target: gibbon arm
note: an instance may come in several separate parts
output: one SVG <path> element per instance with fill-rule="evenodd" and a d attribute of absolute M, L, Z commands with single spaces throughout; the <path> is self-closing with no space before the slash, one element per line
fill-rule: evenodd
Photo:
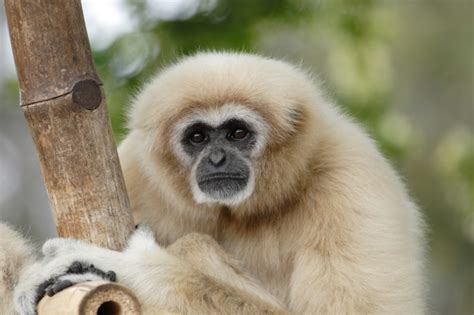
<path fill-rule="evenodd" d="M 240 266 L 240 263 L 225 252 L 213 238 L 208 235 L 196 233 L 191 233 L 179 239 L 167 249 L 169 253 L 185 261 L 198 271 L 211 279 L 215 280 L 222 286 L 228 288 L 221 293 L 223 298 L 232 301 L 236 297 L 242 300 L 240 306 L 231 310 L 231 313 L 237 312 L 239 313 L 266 312 L 282 314 L 286 314 L 284 305 L 268 292 L 262 288 L 260 284 Z M 222 309 L 223 313 L 229 311 L 226 305 L 226 309 Z M 258 308 L 249 307 L 254 303 Z M 232 302 L 227 305 L 231 306 L 236 302 Z M 226 298 L 225 294 L 230 294 Z"/>
<path fill-rule="evenodd" d="M 284 307 L 277 300 L 264 290 L 249 276 L 208 237 L 197 234 L 191 234 L 179 240 L 167 249 L 159 247 L 154 240 L 154 236 L 150 231 L 138 230 L 131 238 L 128 248 L 122 253 L 102 248 L 72 239 L 54 239 L 46 242 L 43 248 L 44 259 L 30 267 L 22 275 L 15 292 L 15 303 L 20 314 L 29 314 L 34 312 L 38 286 L 53 277 L 59 281 L 68 281 L 72 284 L 97 280 L 100 274 L 95 271 L 90 273 L 74 274 L 67 273 L 72 265 L 78 262 L 87 266 L 94 265 L 93 270 L 114 271 L 118 282 L 125 285 L 135 292 L 142 305 L 144 314 L 152 314 L 163 309 L 173 312 L 204 314 L 286 314 Z"/>

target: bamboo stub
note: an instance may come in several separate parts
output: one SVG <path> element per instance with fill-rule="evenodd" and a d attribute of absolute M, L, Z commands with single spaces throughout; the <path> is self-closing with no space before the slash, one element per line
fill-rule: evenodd
<path fill-rule="evenodd" d="M 140 314 L 140 306 L 137 299 L 133 295 L 130 290 L 116 283 L 106 282 L 85 282 L 76 285 L 66 290 L 61 291 L 52 297 L 45 296 L 38 305 L 38 314 L 59 315 L 69 314 L 72 315 L 129 315 Z"/>

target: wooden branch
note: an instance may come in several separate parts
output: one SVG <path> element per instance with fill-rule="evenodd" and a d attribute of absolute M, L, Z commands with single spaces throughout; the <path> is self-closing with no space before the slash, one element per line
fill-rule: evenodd
<path fill-rule="evenodd" d="M 59 236 L 76 238 L 116 250 L 124 248 L 128 235 L 133 231 L 133 220 L 108 116 L 102 85 L 96 73 L 87 36 L 80 0 L 5 0 L 5 7 L 19 82 L 21 102 L 38 154 L 45 183 Z M 54 297 L 45 304 L 53 303 Z M 74 293 L 66 292 L 61 296 Z"/>

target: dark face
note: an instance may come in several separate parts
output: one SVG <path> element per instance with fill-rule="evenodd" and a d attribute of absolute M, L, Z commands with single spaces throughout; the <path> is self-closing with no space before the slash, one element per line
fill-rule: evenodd
<path fill-rule="evenodd" d="M 249 183 L 250 171 L 250 155 L 255 144 L 255 132 L 242 120 L 233 119 L 223 123 L 217 127 L 212 127 L 204 123 L 198 122 L 186 128 L 181 143 L 186 154 L 192 159 L 195 170 L 195 178 L 200 191 L 215 200 L 222 200 L 232 198 L 245 189 Z"/>

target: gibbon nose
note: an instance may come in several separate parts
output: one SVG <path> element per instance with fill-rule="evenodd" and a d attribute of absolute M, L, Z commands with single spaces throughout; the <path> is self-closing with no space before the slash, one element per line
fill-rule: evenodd
<path fill-rule="evenodd" d="M 220 148 L 212 151 L 209 156 L 209 160 L 212 165 L 216 167 L 220 166 L 224 163 L 226 159 L 226 155 L 224 150 L 221 148 Z"/>

